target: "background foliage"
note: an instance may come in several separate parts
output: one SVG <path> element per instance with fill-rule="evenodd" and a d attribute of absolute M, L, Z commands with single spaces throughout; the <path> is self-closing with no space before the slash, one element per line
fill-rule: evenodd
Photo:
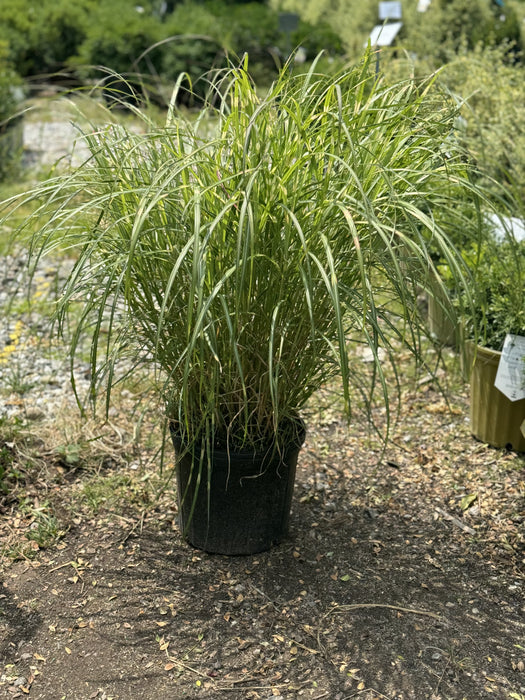
<path fill-rule="evenodd" d="M 418 0 L 402 0 L 403 18 L 402 43 L 407 50 L 417 54 L 419 60 L 427 60 L 435 66 L 448 59 L 450 55 L 466 42 L 468 48 L 473 48 L 480 42 L 485 45 L 507 41 L 515 42 L 519 50 L 522 44 L 522 30 L 525 7 L 523 0 L 505 0 L 503 9 L 495 0 L 432 0 L 426 13 L 418 12 Z M 313 24 L 320 21 L 327 21 L 339 34 L 346 52 L 353 56 L 359 55 L 374 25 L 378 23 L 378 3 L 352 0 L 270 0 L 271 7 L 297 12 L 307 21 Z"/>
<path fill-rule="evenodd" d="M 38 5 L 31 0 L 4 0 L 0 6 L 0 38 L 9 46 L 9 56 L 17 71 L 24 76 L 41 76 L 82 65 L 105 66 L 124 74 L 140 70 L 171 80 L 184 69 L 196 76 L 213 66 L 219 54 L 229 52 L 239 56 L 247 51 L 253 54 L 252 63 L 263 64 L 267 82 L 275 75 L 276 61 L 285 59 L 287 39 L 279 29 L 279 13 L 264 2 L 229 2 L 225 0 L 171 3 L 173 11 L 162 16 L 159 10 L 161 3 L 152 0 L 139 5 L 131 0 L 79 0 L 73 4 L 66 0 L 43 0 Z M 292 39 L 292 45 L 303 44 L 312 55 L 324 48 L 329 50 L 342 48 L 338 35 L 322 20 L 314 26 L 302 21 Z M 147 54 L 147 60 L 140 61 L 140 56 L 154 45 L 174 36 Z"/>
<path fill-rule="evenodd" d="M 463 53 L 444 67 L 441 79 L 455 95 L 461 106 L 462 121 L 459 126 L 461 135 L 477 163 L 483 166 L 488 176 L 500 184 L 504 184 L 519 202 L 525 202 L 525 67 L 523 63 L 511 64 L 507 61 L 504 47 L 479 46 L 472 51 Z"/>
<path fill-rule="evenodd" d="M 22 109 L 21 103 L 23 96 L 22 80 L 15 71 L 8 57 L 7 44 L 0 40 L 0 181 L 8 177 L 12 172 L 16 172 L 16 167 L 22 147 L 22 135 L 19 114 Z"/>
<path fill-rule="evenodd" d="M 12 88 L 22 76 L 38 89 L 43 80 L 78 85 L 108 78 L 103 66 L 126 76 L 135 87 L 144 80 L 150 95 L 161 101 L 180 72 L 186 72 L 196 93 L 201 97 L 207 88 L 207 82 L 199 79 L 211 69 L 225 66 L 228 59 L 250 53 L 250 71 L 260 89 L 272 82 L 290 47 L 303 47 L 309 61 L 321 50 L 326 53 L 323 69 L 332 62 L 335 70 L 341 59 L 352 60 L 359 56 L 373 26 L 378 22 L 378 3 L 355 0 L 271 0 L 265 2 L 225 0 L 179 1 L 144 0 L 140 6 L 133 0 L 40 0 L 2 0 L 0 7 L 0 122 L 15 111 Z M 425 75 L 444 66 L 439 82 L 454 93 L 461 112 L 457 133 L 471 151 L 477 165 L 485 169 L 487 177 L 509 187 L 516 211 L 523 213 L 525 197 L 525 79 L 522 52 L 525 21 L 525 0 L 433 0 L 425 13 L 418 12 L 418 0 L 403 0 L 403 26 L 398 45 L 381 51 L 380 69 L 387 79 Z M 297 30 L 288 38 L 279 27 L 279 13 L 292 10 L 300 16 Z"/>

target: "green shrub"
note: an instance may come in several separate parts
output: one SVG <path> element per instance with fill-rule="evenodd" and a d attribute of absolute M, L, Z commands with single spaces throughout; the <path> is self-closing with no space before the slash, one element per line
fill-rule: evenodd
<path fill-rule="evenodd" d="M 270 0 L 269 4 L 276 11 L 290 11 L 299 14 L 302 21 L 298 31 L 302 33 L 302 27 L 309 27 L 308 34 L 312 36 L 318 35 L 320 45 L 316 48 L 330 51 L 337 50 L 340 44 L 349 56 L 357 56 L 361 55 L 366 38 L 378 20 L 378 3 L 363 2 L 359 0 L 348 0 L 344 3 L 338 3 L 328 0 Z M 304 36 L 300 41 L 304 45 Z"/>
<path fill-rule="evenodd" d="M 20 108 L 20 103 L 23 97 L 22 81 L 7 58 L 8 51 L 6 42 L 0 41 L 0 182 L 4 179 L 16 165 L 23 146 L 22 137 L 22 127 L 19 116 Z"/>
<path fill-rule="evenodd" d="M 277 67 L 275 50 L 282 38 L 278 28 L 278 15 L 266 6 L 255 3 L 250 3 L 228 7 L 228 30 L 226 47 L 237 56 L 241 56 L 246 53 L 250 55 L 251 74 L 256 81 L 267 85 L 277 75 Z M 281 48 L 285 48 L 281 43 Z"/>
<path fill-rule="evenodd" d="M 97 4 L 97 0 L 76 0 L 74 4 L 66 0 L 42 0 L 39 4 L 26 0 L 3 0 L 0 7 L 0 37 L 9 43 L 10 57 L 19 73 L 24 76 L 54 73 L 64 68 L 69 58 L 75 54 L 86 34 L 90 16 Z"/>
<path fill-rule="evenodd" d="M 488 0 L 433 0 L 426 13 L 417 12 L 418 0 L 403 0 L 403 29 L 401 45 L 402 50 L 416 56 L 421 68 L 420 73 L 426 73 L 428 68 L 434 69 L 445 62 L 462 47 L 474 48 L 480 43 L 486 46 L 512 42 L 519 48 L 522 43 L 520 24 L 524 14 L 523 1 L 505 0 L 503 11 Z M 277 11 L 282 10 L 295 12 L 314 27 L 325 21 L 339 38 L 349 56 L 358 56 L 373 27 L 379 22 L 377 2 L 363 2 L 359 0 L 347 0 L 343 3 L 332 0 L 269 0 L 270 6 Z"/>
<path fill-rule="evenodd" d="M 295 45 L 304 47 L 306 49 L 308 56 L 314 57 L 322 51 L 330 55 L 343 55 L 344 51 L 343 43 L 340 36 L 327 22 L 323 21 L 313 24 L 301 21 L 297 32 L 293 37 Z"/>
<path fill-rule="evenodd" d="M 17 71 L 24 76 L 32 72 L 33 63 L 31 57 L 31 46 L 34 42 L 33 35 L 38 16 L 37 10 L 30 4 L 29 0 L 4 0 L 0 5 L 0 40 L 8 46 L 9 52 L 8 56 Z"/>
<path fill-rule="evenodd" d="M 475 50 L 480 47 L 503 46 L 514 54 L 514 60 L 521 47 L 522 41 L 519 19 L 511 3 L 506 0 L 504 10 L 494 6 L 487 0 L 433 0 L 426 13 L 417 12 L 415 1 L 404 10 L 405 31 L 402 46 L 418 58 L 419 72 L 434 69 L 455 59 L 457 54 Z"/>
<path fill-rule="evenodd" d="M 472 329 L 479 329 L 479 340 L 482 345 L 500 351 L 507 334 L 525 335 L 525 305 L 523 301 L 523 291 L 525 287 L 525 241 L 517 241 L 510 236 L 503 241 L 493 241 L 491 245 L 485 245 L 474 268 L 475 290 L 476 303 L 473 309 L 474 313 L 465 319 L 468 335 L 474 335 Z"/>
<path fill-rule="evenodd" d="M 172 14 L 163 26 L 165 36 L 170 38 L 159 47 L 150 53 L 160 52 L 160 72 L 165 80 L 174 81 L 180 73 L 186 73 L 192 82 L 194 93 L 202 96 L 207 92 L 206 74 L 215 67 L 224 66 L 225 58 L 223 46 L 229 30 L 228 17 L 212 11 L 208 5 L 194 5 L 184 2 L 177 6 Z"/>
<path fill-rule="evenodd" d="M 254 78 L 265 85 L 276 76 L 276 55 L 286 56 L 288 39 L 278 28 L 278 13 L 264 2 L 231 2 L 227 0 L 211 0 L 199 3 L 186 1 L 176 3 L 170 13 L 162 16 L 159 0 L 144 0 L 141 12 L 132 0 L 77 0 L 74 4 L 67 0 L 42 0 L 38 4 L 28 0 L 2 0 L 0 7 L 0 40 L 8 41 L 10 57 L 17 71 L 24 76 L 53 75 L 67 68 L 75 68 L 83 81 L 101 75 L 94 67 L 102 66 L 137 83 L 137 74 L 172 82 L 181 72 L 186 72 L 193 83 L 216 67 L 224 67 L 226 54 L 233 58 L 248 52 Z M 337 34 L 323 21 L 312 24 L 301 20 L 298 30 L 291 38 L 292 46 L 302 45 L 312 57 L 322 49 L 340 50 L 341 44 Z M 203 94 L 206 90 L 203 84 L 195 90 Z"/>
<path fill-rule="evenodd" d="M 524 63 L 509 65 L 504 47 L 479 47 L 475 50 L 462 54 L 445 67 L 441 75 L 441 80 L 456 96 L 462 115 L 461 137 L 480 168 L 495 181 L 493 188 L 499 189 L 503 183 L 518 201 L 525 202 L 525 67 Z"/>
<path fill-rule="evenodd" d="M 17 111 L 22 95 L 22 81 L 19 75 L 17 74 L 8 58 L 8 50 L 5 42 L 0 41 L 0 130 Z"/>
<path fill-rule="evenodd" d="M 58 0 L 51 3 L 45 3 L 42 12 L 41 25 L 38 30 L 39 43 L 33 48 L 35 59 L 36 68 L 45 73 L 53 73 L 60 70 L 66 66 L 70 58 L 75 54 L 87 35 L 91 15 L 95 6 L 94 0 L 77 0 L 73 3 L 68 0 Z"/>
<path fill-rule="evenodd" d="M 86 32 L 86 37 L 79 47 L 73 62 L 74 65 L 91 66 L 103 66 L 124 76 L 137 73 L 139 69 L 138 61 L 143 53 L 161 38 L 161 22 L 149 14 L 138 12 L 128 0 L 112 0 L 112 2 L 101 2 L 92 13 Z M 159 71 L 160 65 L 150 65 L 151 69 Z"/>

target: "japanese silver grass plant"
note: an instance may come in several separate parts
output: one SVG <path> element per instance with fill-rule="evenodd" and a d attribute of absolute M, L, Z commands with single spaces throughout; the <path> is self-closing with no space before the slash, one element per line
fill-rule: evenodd
<path fill-rule="evenodd" d="M 429 250 L 438 250 L 460 285 L 464 279 L 460 259 L 438 222 L 455 209 L 458 200 L 476 197 L 463 153 L 453 137 L 454 108 L 427 85 L 408 81 L 389 86 L 377 81 L 368 53 L 360 64 L 331 77 L 317 72 L 315 66 L 303 75 L 282 74 L 266 94 L 260 95 L 251 81 L 246 63 L 225 73 L 199 115 L 189 121 L 176 111 L 176 90 L 165 126 L 158 129 L 145 121 L 142 133 L 115 124 L 84 131 L 91 156 L 75 171 L 47 182 L 29 196 L 42 202 L 27 225 L 41 222 L 32 237 L 33 256 L 65 249 L 75 250 L 79 258 L 62 290 L 55 313 L 62 331 L 73 308 L 75 325 L 70 337 L 72 358 L 80 350 L 84 337 L 90 338 L 93 398 L 103 390 L 107 398 L 118 377 L 119 358 L 153 365 L 170 418 L 185 445 L 191 446 L 204 437 L 230 450 L 258 448 L 282 439 L 283 426 L 292 426 L 312 394 L 336 375 L 349 413 L 358 381 L 350 360 L 356 342 L 371 347 L 375 368 L 369 388 L 378 387 L 389 400 L 378 348 L 386 350 L 395 367 L 395 344 L 402 341 L 418 355 L 420 322 L 416 300 L 418 285 L 426 285 L 433 266 Z"/>

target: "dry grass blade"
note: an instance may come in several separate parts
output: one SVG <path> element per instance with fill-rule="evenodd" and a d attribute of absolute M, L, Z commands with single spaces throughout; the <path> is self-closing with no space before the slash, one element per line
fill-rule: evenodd
<path fill-rule="evenodd" d="M 337 605 L 333 607 L 327 612 L 325 616 L 328 616 L 335 613 L 353 611 L 351 610 L 378 608 L 383 609 L 389 609 L 404 613 L 431 617 L 442 622 L 443 618 L 439 615 L 432 612 L 419 609 L 408 608 L 401 606 L 389 604 L 373 603 L 356 603 L 358 604 L 341 605 Z"/>

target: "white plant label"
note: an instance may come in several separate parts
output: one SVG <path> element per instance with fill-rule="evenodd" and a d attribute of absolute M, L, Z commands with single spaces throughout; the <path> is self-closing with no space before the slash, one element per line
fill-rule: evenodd
<path fill-rule="evenodd" d="M 495 386 L 511 401 L 516 401 L 521 399 L 525 399 L 525 337 L 516 335 L 508 334 L 505 339 L 495 381 Z"/>

